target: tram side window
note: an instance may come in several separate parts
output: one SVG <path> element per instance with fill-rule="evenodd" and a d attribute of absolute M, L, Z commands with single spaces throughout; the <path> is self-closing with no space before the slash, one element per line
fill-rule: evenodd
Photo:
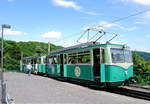
<path fill-rule="evenodd" d="M 53 57 L 48 57 L 48 64 L 52 64 L 53 60 Z"/>
<path fill-rule="evenodd" d="M 72 54 L 68 54 L 68 64 L 77 64 L 78 62 L 78 57 L 76 53 L 70 53 Z"/>
<path fill-rule="evenodd" d="M 41 58 L 37 58 L 37 64 L 41 64 Z"/>
<path fill-rule="evenodd" d="M 67 56 L 68 55 L 64 54 L 64 64 L 67 64 Z"/>
<path fill-rule="evenodd" d="M 51 65 L 52 64 L 57 64 L 57 60 L 56 56 L 53 56 L 52 61 Z"/>
<path fill-rule="evenodd" d="M 102 55 L 101 59 L 101 63 L 105 63 L 105 50 L 103 49 L 101 49 L 101 55 Z"/>
<path fill-rule="evenodd" d="M 31 60 L 27 60 L 27 64 L 31 63 Z"/>
<path fill-rule="evenodd" d="M 60 56 L 58 54 L 55 59 L 54 57 L 54 59 L 56 64 L 60 64 Z"/>
<path fill-rule="evenodd" d="M 43 58 L 43 63 L 46 64 L 47 62 L 46 57 Z"/>
<path fill-rule="evenodd" d="M 36 59 L 34 59 L 34 64 L 36 64 Z"/>
<path fill-rule="evenodd" d="M 31 60 L 31 64 L 35 64 L 34 63 L 33 61 L 35 60 Z"/>
<path fill-rule="evenodd" d="M 79 52 L 78 55 L 78 63 L 81 64 L 90 64 L 90 58 L 91 60 L 90 55 L 90 51 L 82 51 L 84 52 Z"/>
<path fill-rule="evenodd" d="M 73 64 L 74 63 L 73 59 L 75 59 L 73 57 L 69 57 L 68 65 L 69 64 Z"/>
<path fill-rule="evenodd" d="M 28 60 L 25 60 L 25 64 L 28 64 L 27 61 Z"/>
<path fill-rule="evenodd" d="M 26 65 L 26 60 L 23 60 L 23 65 Z"/>

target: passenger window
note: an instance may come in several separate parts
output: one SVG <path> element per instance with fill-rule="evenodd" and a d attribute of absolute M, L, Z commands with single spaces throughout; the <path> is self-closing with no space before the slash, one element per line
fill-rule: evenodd
<path fill-rule="evenodd" d="M 68 55 L 69 58 L 68 59 L 68 64 L 77 64 L 78 62 L 78 57 L 76 53 L 71 53 L 69 54 Z"/>
<path fill-rule="evenodd" d="M 53 64 L 58 64 L 58 62 L 56 56 L 53 56 L 52 63 Z"/>
<path fill-rule="evenodd" d="M 56 58 L 56 55 L 54 59 L 56 64 L 60 64 L 60 57 L 59 54 Z"/>
<path fill-rule="evenodd" d="M 105 63 L 105 50 L 103 49 L 101 49 L 101 63 Z"/>
<path fill-rule="evenodd" d="M 90 55 L 90 51 L 81 51 L 83 52 L 79 52 L 77 53 L 79 54 L 75 53 L 68 54 L 68 64 L 90 64 L 91 63 L 90 59 L 91 61 Z"/>
<path fill-rule="evenodd" d="M 64 54 L 64 64 L 67 64 L 67 56 L 68 55 Z"/>
<path fill-rule="evenodd" d="M 78 55 L 78 63 L 81 64 L 90 64 L 90 51 L 82 51 L 84 52 L 79 52 Z"/>
<path fill-rule="evenodd" d="M 41 64 L 41 58 L 37 58 L 37 63 L 40 64 Z"/>
<path fill-rule="evenodd" d="M 31 60 L 31 66 L 33 64 L 33 60 Z"/>
<path fill-rule="evenodd" d="M 48 64 L 52 64 L 53 60 L 53 57 L 52 56 L 48 56 L 47 58 L 47 62 Z"/>
<path fill-rule="evenodd" d="M 46 64 L 46 57 L 43 58 L 43 63 Z"/>

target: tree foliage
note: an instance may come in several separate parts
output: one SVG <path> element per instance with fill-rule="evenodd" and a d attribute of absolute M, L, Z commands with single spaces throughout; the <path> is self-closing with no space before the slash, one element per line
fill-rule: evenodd
<path fill-rule="evenodd" d="M 134 74 L 135 78 L 136 76 L 137 82 L 138 83 L 146 85 L 150 85 L 150 61 L 146 61 L 141 57 L 138 55 L 137 55 L 136 51 L 134 51 L 132 57 L 133 55 L 133 60 Z"/>
<path fill-rule="evenodd" d="M 36 55 L 42 55 L 40 54 L 44 55 L 47 54 L 48 50 L 48 45 L 47 43 L 39 42 L 30 42 L 32 41 L 26 42 L 17 42 L 9 40 L 4 40 L 4 68 L 7 69 L 19 69 L 20 65 L 21 55 L 22 53 L 23 57 L 26 57 Z M 54 46 L 56 45 L 51 44 L 51 51 L 56 50 L 62 48 L 64 47 L 58 46 Z M 1 43 L 1 37 L 0 39 L 0 43 Z M 0 44 L 0 49 L 1 49 L 1 45 Z"/>

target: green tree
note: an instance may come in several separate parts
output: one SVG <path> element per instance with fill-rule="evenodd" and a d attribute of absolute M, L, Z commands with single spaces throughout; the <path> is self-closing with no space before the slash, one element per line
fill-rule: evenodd
<path fill-rule="evenodd" d="M 137 56 L 136 51 L 134 51 L 132 57 L 133 55 L 133 62 L 134 74 L 137 79 L 138 83 L 143 84 L 145 85 L 150 84 L 149 70 L 150 70 L 149 62 L 145 62 L 143 58 L 141 58 L 138 54 Z"/>

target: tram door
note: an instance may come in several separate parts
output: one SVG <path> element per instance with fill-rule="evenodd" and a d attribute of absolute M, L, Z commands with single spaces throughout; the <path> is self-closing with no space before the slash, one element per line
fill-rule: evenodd
<path fill-rule="evenodd" d="M 64 71 L 64 67 L 63 60 L 64 59 L 63 54 L 60 54 L 60 75 L 63 76 L 64 74 L 63 75 Z"/>
<path fill-rule="evenodd" d="M 100 49 L 98 47 L 97 49 L 93 49 L 93 56 L 94 70 L 94 80 L 96 81 L 100 81 Z"/>

